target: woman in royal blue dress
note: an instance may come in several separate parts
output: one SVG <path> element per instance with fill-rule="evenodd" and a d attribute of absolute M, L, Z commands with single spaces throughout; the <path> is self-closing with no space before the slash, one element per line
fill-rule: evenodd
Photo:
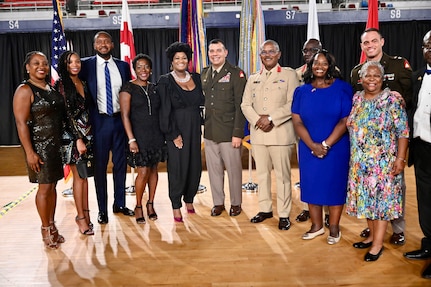
<path fill-rule="evenodd" d="M 308 64 L 308 68 L 304 76 L 305 85 L 297 88 L 294 95 L 292 106 L 292 118 L 295 130 L 300 139 L 299 146 L 299 166 L 301 182 L 301 200 L 308 203 L 312 222 L 310 230 L 303 234 L 302 238 L 308 240 L 324 234 L 322 211 L 322 206 L 326 204 L 329 208 L 329 225 L 330 233 L 327 239 L 327 244 L 334 244 L 340 241 L 341 235 L 339 223 L 346 197 L 347 189 L 347 180 L 349 164 L 349 139 L 346 127 L 346 121 L 351 109 L 353 91 L 349 84 L 341 80 L 341 75 L 335 63 L 334 57 L 326 51 L 322 50 L 316 54 Z"/>

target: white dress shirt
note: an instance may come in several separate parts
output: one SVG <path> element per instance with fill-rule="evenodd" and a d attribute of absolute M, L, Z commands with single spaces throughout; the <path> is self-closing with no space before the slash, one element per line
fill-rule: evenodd
<path fill-rule="evenodd" d="M 98 55 L 96 56 L 97 60 L 97 102 L 98 108 L 100 113 L 107 113 L 106 94 L 105 68 L 105 62 L 107 61 Z M 122 84 L 122 80 L 121 75 L 117 66 L 115 62 L 111 57 L 108 61 L 108 66 L 110 74 L 111 82 L 111 86 L 113 106 L 113 113 L 117 113 L 120 112 L 119 98 L 119 94 Z"/>
<path fill-rule="evenodd" d="M 413 138 L 420 137 L 424 141 L 431 143 L 431 127 L 430 123 L 431 111 L 431 75 L 427 75 L 426 72 L 423 77 L 421 88 L 419 92 L 418 99 L 417 109 L 414 115 L 413 124 Z M 429 65 L 427 65 L 427 69 L 431 69 Z"/>

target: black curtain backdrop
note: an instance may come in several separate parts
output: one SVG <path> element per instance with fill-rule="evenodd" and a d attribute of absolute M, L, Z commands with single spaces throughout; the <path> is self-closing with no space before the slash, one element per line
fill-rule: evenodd
<path fill-rule="evenodd" d="M 20 33 L 16 34 L 0 34 L 0 56 L 3 64 L 0 66 L 3 94 L 0 98 L 0 145 L 15 145 L 19 143 L 13 116 L 12 104 L 14 91 L 23 79 L 22 75 L 24 71 L 22 64 L 27 52 L 35 50 L 43 51 L 50 59 L 51 39 L 51 33 Z M 424 65 L 421 49 L 422 39 L 426 32 L 431 30 L 431 21 L 414 21 L 410 22 L 388 22 L 380 23 L 380 29 L 385 39 L 384 51 L 390 55 L 398 55 L 407 58 L 414 70 Z M 348 80 L 351 69 L 358 63 L 360 56 L 360 36 L 364 29 L 364 23 L 347 23 L 334 25 L 320 25 L 320 36 L 324 47 L 334 55 L 344 78 Z M 145 53 L 153 58 L 153 74 L 152 81 L 156 82 L 160 75 L 168 72 L 170 64 L 164 52 L 167 47 L 178 39 L 178 29 L 134 29 L 135 48 L 137 53 Z M 299 26 L 266 26 L 266 38 L 275 40 L 279 43 L 282 54 L 280 65 L 295 68 L 303 65 L 301 50 L 306 39 L 307 25 Z M 206 33 L 208 41 L 215 38 L 220 38 L 225 42 L 229 51 L 228 60 L 236 64 L 238 60 L 239 34 L 239 27 L 235 28 L 209 28 Z M 93 37 L 97 31 L 66 31 L 66 37 L 74 50 L 84 57 L 93 55 Z M 115 57 L 119 57 L 119 30 L 107 30 L 114 38 L 115 47 L 113 53 Z"/>

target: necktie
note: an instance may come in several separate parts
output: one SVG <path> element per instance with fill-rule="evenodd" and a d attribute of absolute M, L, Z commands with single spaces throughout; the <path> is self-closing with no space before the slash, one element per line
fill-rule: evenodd
<path fill-rule="evenodd" d="M 425 70 L 425 72 L 428 76 L 429 75 L 431 74 L 431 70 Z"/>
<path fill-rule="evenodd" d="M 214 70 L 212 76 L 212 78 L 215 78 L 218 73 L 217 70 Z"/>
<path fill-rule="evenodd" d="M 106 61 L 105 64 L 105 77 L 106 89 L 107 107 L 107 114 L 111 116 L 113 114 L 112 95 L 111 83 L 110 74 L 108 66 L 109 61 Z"/>

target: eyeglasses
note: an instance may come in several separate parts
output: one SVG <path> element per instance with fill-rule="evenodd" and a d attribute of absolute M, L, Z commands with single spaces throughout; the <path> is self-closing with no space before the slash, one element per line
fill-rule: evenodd
<path fill-rule="evenodd" d="M 267 50 L 262 50 L 260 53 L 260 55 L 266 56 L 267 55 L 275 56 L 279 51 L 272 50 L 266 51 Z"/>
<path fill-rule="evenodd" d="M 422 48 L 423 50 L 429 52 L 427 51 L 431 51 L 431 45 L 425 45 L 427 46 L 422 46 Z"/>
<path fill-rule="evenodd" d="M 319 52 L 320 50 L 320 48 L 312 48 L 308 49 L 304 48 L 303 50 L 302 48 L 302 53 L 305 54 L 310 53 L 314 53 L 312 54 Z"/>

